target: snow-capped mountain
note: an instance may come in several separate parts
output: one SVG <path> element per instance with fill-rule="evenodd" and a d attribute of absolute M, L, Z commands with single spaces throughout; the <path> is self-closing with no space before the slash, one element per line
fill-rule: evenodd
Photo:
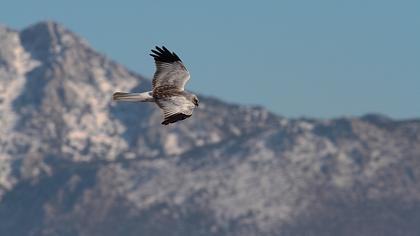
<path fill-rule="evenodd" d="M 289 119 L 276 115 L 261 107 L 241 106 L 202 96 L 200 107 L 191 118 L 167 127 L 160 126 L 161 114 L 152 104 L 112 103 L 111 96 L 115 90 L 141 91 L 150 88 L 150 80 L 130 71 L 96 51 L 85 41 L 61 25 L 54 22 L 42 22 L 18 31 L 0 25 L 0 235 L 420 235 L 420 120 L 395 121 L 380 115 L 368 115 L 358 118 L 344 118 L 328 120 L 302 119 Z"/>

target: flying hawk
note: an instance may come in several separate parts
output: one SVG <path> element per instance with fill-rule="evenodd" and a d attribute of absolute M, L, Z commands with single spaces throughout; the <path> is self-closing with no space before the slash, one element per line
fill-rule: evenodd
<path fill-rule="evenodd" d="M 162 48 L 156 46 L 156 50 L 151 50 L 153 54 L 149 54 L 155 59 L 156 70 L 152 82 L 152 91 L 137 93 L 115 92 L 113 95 L 113 100 L 119 101 L 142 102 L 154 102 L 162 109 L 164 118 L 163 125 L 167 125 L 187 118 L 191 116 L 194 108 L 199 106 L 199 101 L 196 95 L 184 90 L 185 83 L 190 79 L 190 74 L 183 64 L 180 58 L 173 52 L 171 52 L 163 46 Z"/>

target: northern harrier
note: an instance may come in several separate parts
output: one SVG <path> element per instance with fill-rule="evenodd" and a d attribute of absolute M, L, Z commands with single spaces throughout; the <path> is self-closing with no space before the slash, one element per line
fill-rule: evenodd
<path fill-rule="evenodd" d="M 143 102 L 155 102 L 163 111 L 164 120 L 161 124 L 166 125 L 191 117 L 194 108 L 199 106 L 199 102 L 197 96 L 184 90 L 185 83 L 190 79 L 190 74 L 183 64 L 180 58 L 173 52 L 171 53 L 168 49 L 163 46 L 162 48 L 156 47 L 156 50 L 151 50 L 153 54 L 149 54 L 155 59 L 156 70 L 152 82 L 152 91 L 137 93 L 115 92 L 113 95 L 113 100 L 120 101 Z"/>

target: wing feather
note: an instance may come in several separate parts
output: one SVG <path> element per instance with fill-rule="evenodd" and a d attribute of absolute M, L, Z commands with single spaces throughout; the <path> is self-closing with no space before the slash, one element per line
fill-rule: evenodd
<path fill-rule="evenodd" d="M 185 119 L 191 116 L 194 108 L 194 104 L 189 101 L 183 96 L 172 96 L 170 97 L 162 97 L 156 100 L 157 105 L 163 110 L 164 121 L 161 123 L 166 125 L 167 124 L 176 122 L 176 121 Z"/>
<path fill-rule="evenodd" d="M 152 82 L 152 90 L 154 91 L 157 89 L 163 90 L 159 87 L 170 87 L 171 89 L 175 88 L 182 91 L 184 89 L 186 82 L 190 79 L 190 75 L 188 71 L 185 67 L 178 55 L 173 52 L 172 53 L 165 47 L 160 48 L 156 46 L 156 51 L 154 48 L 150 51 L 154 54 L 149 54 L 155 59 L 156 70 Z"/>

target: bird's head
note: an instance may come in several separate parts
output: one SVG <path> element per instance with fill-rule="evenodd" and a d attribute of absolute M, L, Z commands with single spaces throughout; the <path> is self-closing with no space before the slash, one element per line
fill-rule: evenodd
<path fill-rule="evenodd" d="M 194 95 L 192 99 L 193 104 L 197 107 L 199 106 L 199 101 L 197 97 L 197 96 Z"/>

